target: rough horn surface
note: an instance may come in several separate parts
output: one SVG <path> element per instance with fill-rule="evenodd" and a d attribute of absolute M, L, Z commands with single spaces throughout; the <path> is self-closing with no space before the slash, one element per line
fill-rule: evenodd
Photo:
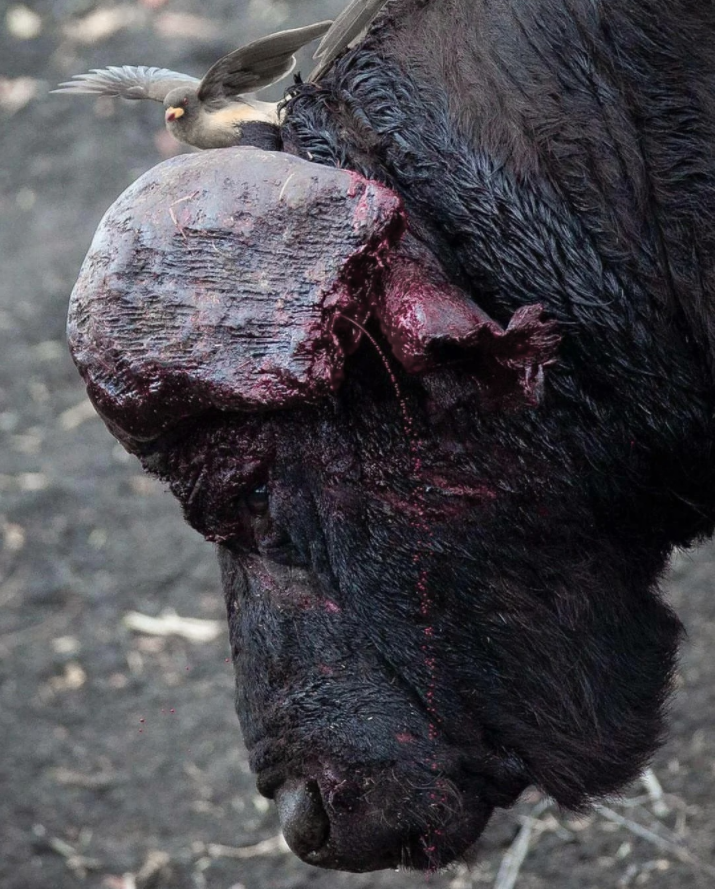
<path fill-rule="evenodd" d="M 69 345 L 90 397 L 112 432 L 132 451 L 185 419 L 211 409 L 253 411 L 320 399 L 340 384 L 345 356 L 355 347 L 361 332 L 343 316 L 365 321 L 370 288 L 385 254 L 403 233 L 403 217 L 399 199 L 390 191 L 351 172 L 315 165 L 289 155 L 243 147 L 178 156 L 148 171 L 118 198 L 101 222 L 72 293 L 68 321 Z"/>

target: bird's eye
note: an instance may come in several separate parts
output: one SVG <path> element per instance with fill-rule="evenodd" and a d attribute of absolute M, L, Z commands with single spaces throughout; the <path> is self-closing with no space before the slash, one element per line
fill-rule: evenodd
<path fill-rule="evenodd" d="M 180 102 L 181 106 L 186 107 L 188 104 L 188 97 L 186 97 Z"/>
<path fill-rule="evenodd" d="M 262 485 L 253 489 L 246 497 L 246 503 L 251 514 L 257 517 L 264 516 L 268 513 L 269 501 L 268 489 L 266 485 Z"/>

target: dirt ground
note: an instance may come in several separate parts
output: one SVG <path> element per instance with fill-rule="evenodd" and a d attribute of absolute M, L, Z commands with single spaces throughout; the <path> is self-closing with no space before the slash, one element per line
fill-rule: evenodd
<path fill-rule="evenodd" d="M 274 809 L 255 793 L 233 708 L 233 684 L 213 548 L 184 526 L 176 503 L 115 444 L 87 403 L 63 339 L 68 296 L 96 225 L 113 199 L 141 172 L 177 149 L 163 131 L 159 106 L 50 96 L 47 89 L 74 73 L 109 64 L 152 64 L 200 74 L 222 52 L 263 33 L 329 16 L 342 2 L 243 0 L 147 0 L 116 3 L 91 0 L 26 0 L 26 6 L 0 2 L 0 545 L 0 889 L 151 889 L 302 889 L 306 887 L 405 887 L 528 889 L 604 889 L 646 885 L 655 889 L 715 886 L 715 597 L 712 590 L 715 549 L 710 545 L 676 558 L 665 589 L 688 627 L 669 739 L 655 760 L 650 777 L 580 820 L 556 810 L 534 793 L 491 823 L 471 865 L 432 876 L 387 872 L 363 875 L 332 874 L 301 864 L 280 842 Z M 131 628 L 131 612 L 157 617 L 166 609 L 202 620 L 209 642 L 153 634 Z"/>

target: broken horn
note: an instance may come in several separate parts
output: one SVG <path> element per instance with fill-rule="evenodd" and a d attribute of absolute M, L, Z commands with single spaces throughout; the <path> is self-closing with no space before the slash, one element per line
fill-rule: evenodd
<path fill-rule="evenodd" d="M 312 164 L 290 155 L 248 148 L 234 148 L 175 157 L 150 170 L 124 192 L 102 219 L 71 296 L 68 324 L 69 345 L 91 400 L 115 436 L 134 453 L 184 420 L 206 411 L 259 411 L 318 401 L 340 385 L 345 359 L 360 338 L 359 327 L 344 323 L 344 317 L 365 320 L 370 311 L 368 301 L 386 254 L 401 237 L 404 226 L 400 199 L 386 188 L 350 172 Z"/>

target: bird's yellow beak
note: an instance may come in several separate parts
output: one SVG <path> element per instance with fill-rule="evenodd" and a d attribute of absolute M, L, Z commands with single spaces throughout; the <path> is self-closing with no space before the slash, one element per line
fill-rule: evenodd
<path fill-rule="evenodd" d="M 180 118 L 185 114 L 185 110 L 180 107 L 170 107 L 166 110 L 165 117 L 166 122 L 170 122 Z"/>

